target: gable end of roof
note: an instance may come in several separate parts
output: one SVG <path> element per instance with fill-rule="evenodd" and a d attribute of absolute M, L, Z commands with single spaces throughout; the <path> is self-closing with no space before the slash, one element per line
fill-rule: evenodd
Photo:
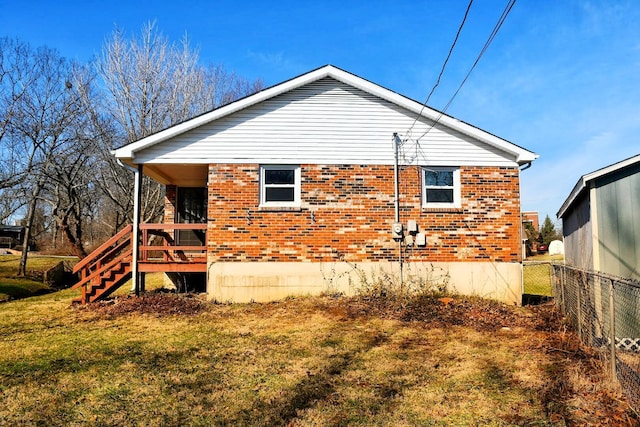
<path fill-rule="evenodd" d="M 118 158 L 125 161 L 130 161 L 134 159 L 137 152 L 211 122 L 282 94 L 327 77 L 331 78 L 395 104 L 415 114 L 460 132 L 497 148 L 513 156 L 515 162 L 521 165 L 529 163 L 538 158 L 538 155 L 481 129 L 431 108 L 425 107 L 419 102 L 346 71 L 332 65 L 327 65 L 285 81 L 186 121 L 114 150 L 113 154 Z"/>

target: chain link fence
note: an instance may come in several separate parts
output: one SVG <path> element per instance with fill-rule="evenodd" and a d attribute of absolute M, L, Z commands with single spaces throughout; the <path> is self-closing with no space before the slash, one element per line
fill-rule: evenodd
<path fill-rule="evenodd" d="M 552 275 L 553 276 L 552 264 L 548 261 L 523 261 L 523 278 L 524 284 L 522 305 L 539 303 L 551 299 L 553 296 Z"/>
<path fill-rule="evenodd" d="M 552 284 L 556 303 L 568 321 L 577 332 L 582 342 L 598 350 L 603 361 L 610 370 L 612 377 L 617 379 L 635 411 L 640 411 L 640 282 L 621 278 L 602 273 L 587 271 L 562 264 L 550 264 L 552 271 Z"/>

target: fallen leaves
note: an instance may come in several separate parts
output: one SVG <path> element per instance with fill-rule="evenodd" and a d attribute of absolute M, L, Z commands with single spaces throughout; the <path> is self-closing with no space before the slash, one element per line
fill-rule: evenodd
<path fill-rule="evenodd" d="M 130 314 L 147 314 L 160 317 L 175 315 L 194 315 L 203 311 L 207 308 L 208 304 L 193 294 L 177 294 L 162 292 L 146 293 L 138 297 L 131 295 L 123 296 L 82 306 L 77 306 L 77 310 L 83 311 L 108 318 L 112 318 L 123 315 Z"/>
<path fill-rule="evenodd" d="M 533 313 L 524 313 L 523 309 L 508 306 L 502 303 L 492 300 L 470 297 L 445 297 L 437 298 L 426 295 L 406 300 L 395 301 L 384 297 L 361 296 L 350 299 L 348 311 L 351 317 L 366 316 L 377 316 L 404 321 L 412 321 L 421 322 L 428 327 L 445 327 L 451 325 L 470 327 L 479 331 L 496 331 L 503 328 L 526 327 L 538 330 L 548 330 L 554 328 L 557 324 L 561 317 L 554 308 L 552 304 L 530 308 Z"/>

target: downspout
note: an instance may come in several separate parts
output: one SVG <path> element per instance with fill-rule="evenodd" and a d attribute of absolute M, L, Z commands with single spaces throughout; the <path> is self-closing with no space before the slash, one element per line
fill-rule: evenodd
<path fill-rule="evenodd" d="M 520 205 L 520 225 L 519 223 L 520 231 L 520 242 L 522 257 L 523 262 L 526 258 L 526 246 L 524 243 L 525 238 L 523 222 L 522 207 Z M 526 162 L 522 168 L 519 168 L 519 173 L 528 169 L 532 166 L 532 162 Z M 524 283 L 524 276 L 523 279 L 522 283 Z M 520 176 L 518 178 L 520 181 Z M 522 291 L 524 292 L 524 288 Z"/>
<path fill-rule="evenodd" d="M 521 265 L 523 268 L 520 269 L 521 275 L 521 295 L 524 295 L 524 262 L 526 258 L 526 246 L 524 243 L 524 232 L 522 211 L 522 207 L 520 204 L 519 223 L 520 244 L 521 250 L 521 259 L 522 257 Z M 519 168 L 519 172 L 518 181 L 520 181 L 520 173 L 528 169 L 532 166 L 532 161 L 528 161 L 522 168 Z M 522 296 L 521 298 L 521 305 L 522 303 Z"/>
<path fill-rule="evenodd" d="M 395 195 L 394 199 L 395 205 L 395 215 L 394 222 L 399 223 L 400 221 L 399 196 L 399 143 L 400 143 L 398 134 L 394 133 L 394 188 Z"/>
<path fill-rule="evenodd" d="M 527 162 L 524 166 L 524 167 L 519 170 L 522 171 L 529 169 L 532 165 L 532 162 Z"/>

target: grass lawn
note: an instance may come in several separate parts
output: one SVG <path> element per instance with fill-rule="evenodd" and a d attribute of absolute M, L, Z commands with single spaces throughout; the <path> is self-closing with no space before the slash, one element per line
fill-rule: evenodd
<path fill-rule="evenodd" d="M 553 291 L 551 281 L 551 266 L 548 264 L 536 264 L 534 265 L 524 265 L 523 270 L 524 290 L 524 294 L 547 296 L 553 296 Z"/>
<path fill-rule="evenodd" d="M 564 258 L 562 255 L 557 255 L 551 256 L 547 254 L 538 255 L 527 257 L 526 262 L 542 262 L 542 264 L 524 265 L 523 272 L 524 289 L 522 293 L 532 295 L 553 296 L 553 291 L 551 281 L 551 262 L 562 262 Z"/>
<path fill-rule="evenodd" d="M 141 299 L 126 297 L 87 307 L 70 307 L 75 291 L 66 291 L 0 304 L 0 425 L 299 425 L 420 425 L 432 426 L 588 425 L 637 422 L 617 391 L 599 374 L 599 358 L 578 347 L 576 339 L 560 324 L 551 306 L 516 308 L 482 300 L 456 299 L 446 305 L 434 298 L 385 305 L 374 299 L 321 297 L 297 298 L 269 304 L 216 305 L 192 298 L 155 293 Z"/>
<path fill-rule="evenodd" d="M 53 291 L 48 286 L 44 285 L 40 279 L 42 272 L 54 266 L 64 260 L 73 260 L 76 259 L 72 257 L 66 258 L 29 255 L 27 261 L 27 277 L 16 277 L 18 269 L 20 256 L 16 255 L 0 255 L 0 302 L 4 301 L 32 296 L 50 292 Z"/>

